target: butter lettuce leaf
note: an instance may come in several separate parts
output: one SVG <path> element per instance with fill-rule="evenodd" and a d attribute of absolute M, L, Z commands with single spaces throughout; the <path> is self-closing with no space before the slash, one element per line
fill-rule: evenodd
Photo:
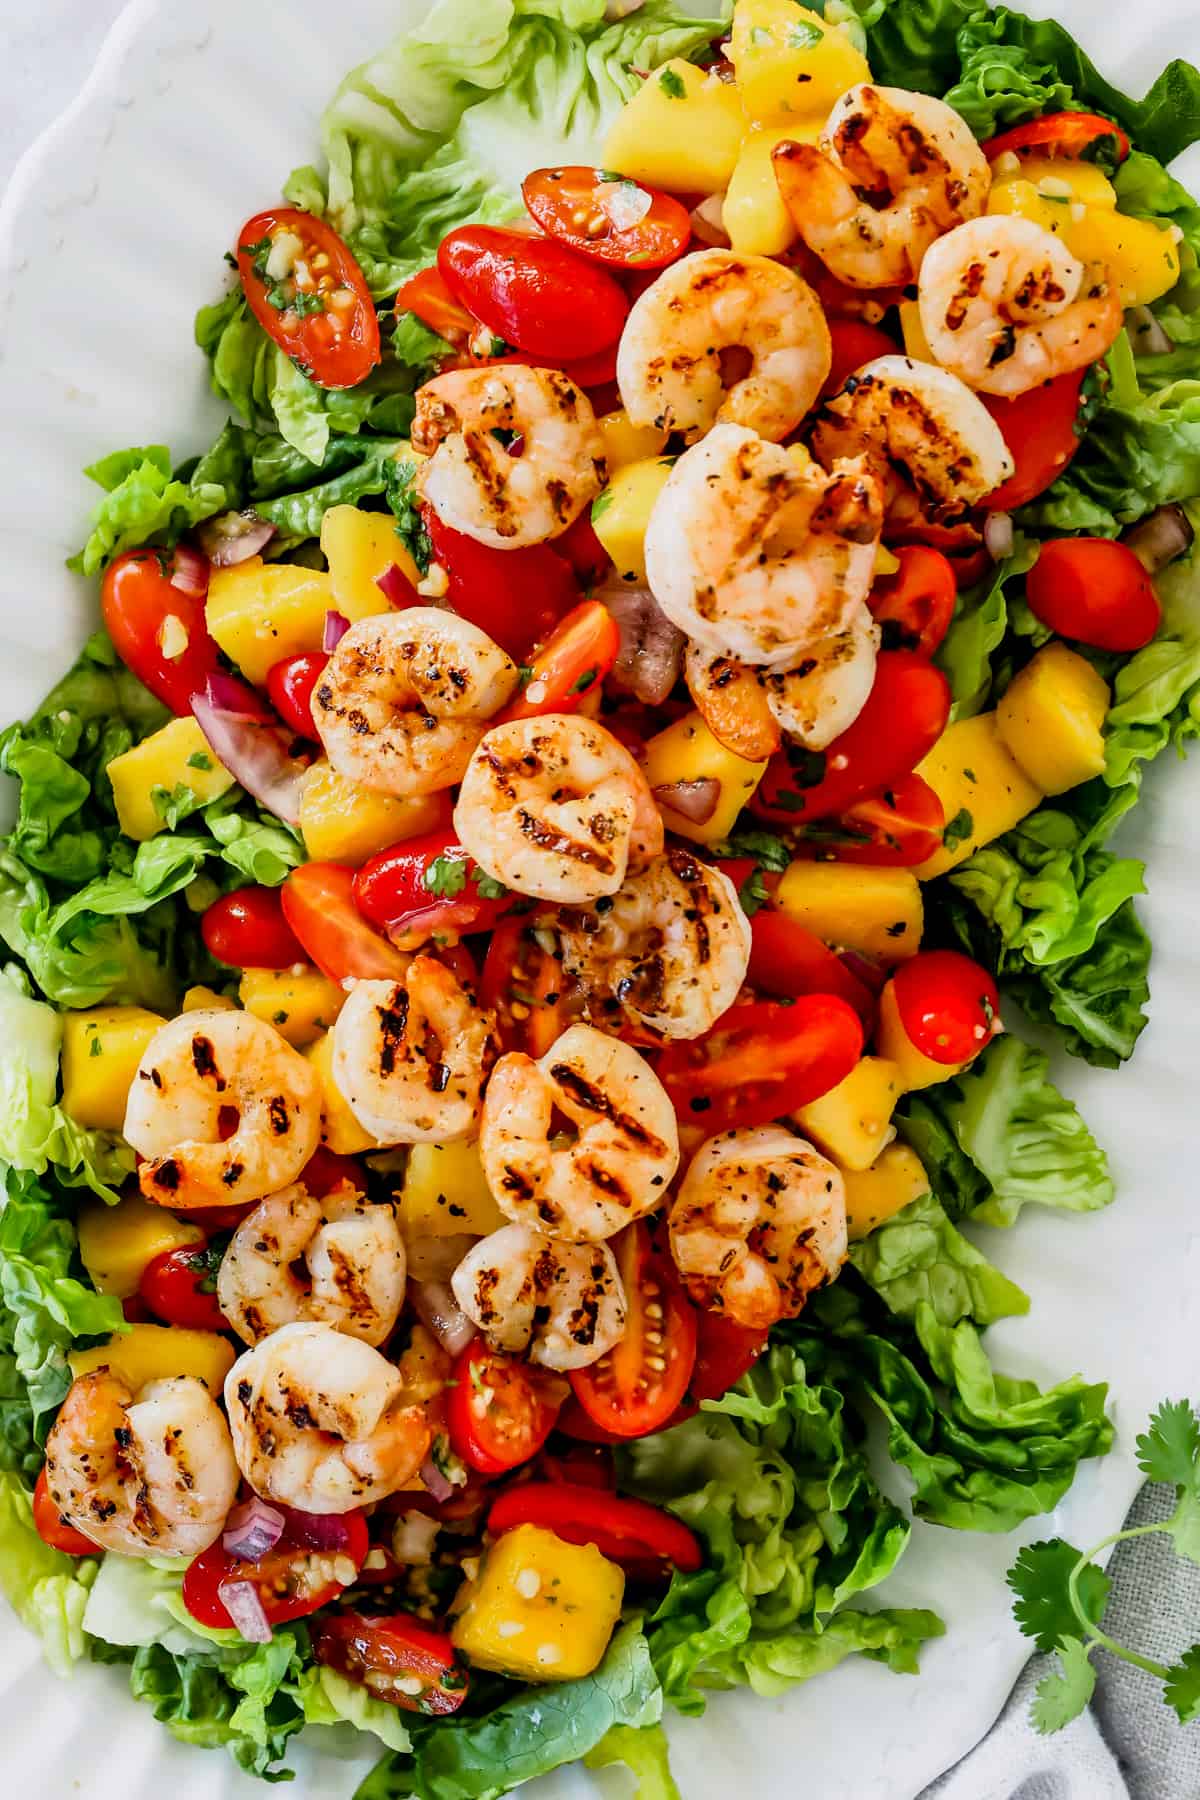
<path fill-rule="evenodd" d="M 1029 1297 L 990 1262 L 953 1224 L 941 1202 L 931 1193 L 916 1199 L 850 1249 L 850 1262 L 893 1313 L 910 1320 L 920 1305 L 928 1305 L 941 1325 L 952 1325 L 966 1317 L 981 1325 L 1029 1312 Z"/>
<path fill-rule="evenodd" d="M 24 1626 L 40 1638 L 45 1658 L 56 1674 L 66 1676 L 85 1651 L 83 1620 L 90 1584 L 98 1567 L 93 1559 L 69 1557 L 46 1545 L 33 1525 L 31 1491 L 16 1472 L 0 1467 L 0 1590 Z"/>

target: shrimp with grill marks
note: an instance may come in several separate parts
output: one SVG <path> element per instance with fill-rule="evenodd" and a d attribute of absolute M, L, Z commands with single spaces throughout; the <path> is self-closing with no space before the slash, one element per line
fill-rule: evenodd
<path fill-rule="evenodd" d="M 787 671 L 764 671 L 760 676 L 768 707 L 783 732 L 813 751 L 823 750 L 852 725 L 868 701 L 874 682 L 880 631 L 865 603 L 856 610 L 845 628 L 814 647 L 795 669 Z"/>
<path fill-rule="evenodd" d="M 485 1176 L 501 1210 L 513 1220 L 570 1242 L 602 1241 L 661 1204 L 680 1159 L 675 1111 L 657 1076 L 636 1049 L 582 1022 L 568 1028 L 538 1062 L 521 1052 L 506 1054 L 497 1064 L 485 1093 L 478 1148 Z M 555 1113 L 567 1123 L 565 1133 L 555 1133 Z"/>
<path fill-rule="evenodd" d="M 625 1294 L 613 1254 L 606 1243 L 575 1244 L 552 1239 L 525 1225 L 512 1223 L 475 1244 L 453 1273 L 451 1285 L 460 1308 L 475 1322 L 494 1349 L 527 1358 L 552 1370 L 566 1371 L 590 1365 L 615 1346 L 624 1334 L 627 1314 Z"/>
<path fill-rule="evenodd" d="M 141 1190 L 150 1201 L 179 1210 L 254 1201 L 293 1182 L 312 1156 L 320 1140 L 321 1108 L 318 1079 L 310 1064 L 281 1038 L 272 1026 L 245 1012 L 213 1010 L 183 1014 L 163 1026 L 146 1047 L 129 1091 L 123 1136 L 144 1160 L 138 1173 Z"/>

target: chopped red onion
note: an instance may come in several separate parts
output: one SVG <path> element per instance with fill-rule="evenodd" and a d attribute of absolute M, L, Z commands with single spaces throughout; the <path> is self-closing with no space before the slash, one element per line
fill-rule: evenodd
<path fill-rule="evenodd" d="M 723 221 L 723 198 L 720 194 L 708 196 L 693 209 L 690 216 L 692 232 L 698 241 L 711 247 L 728 247 L 731 242 Z"/>
<path fill-rule="evenodd" d="M 250 1562 L 257 1562 L 276 1545 L 284 1529 L 285 1520 L 283 1514 L 256 1496 L 231 1511 L 222 1538 L 222 1545 L 230 1553 Z"/>
<path fill-rule="evenodd" d="M 207 594 L 209 583 L 209 566 L 206 557 L 190 546 L 179 544 L 173 554 L 170 584 L 188 597 L 194 599 L 203 599 Z"/>
<path fill-rule="evenodd" d="M 1190 519 L 1182 506 L 1172 503 L 1161 506 L 1123 535 L 1122 540 L 1138 559 L 1152 577 L 1189 549 L 1194 539 L 1194 532 Z"/>
<path fill-rule="evenodd" d="M 192 713 L 218 760 L 265 809 L 292 825 L 299 826 L 301 798 L 310 763 L 291 754 L 296 740 L 275 717 L 265 713 L 253 692 L 239 682 L 236 711 L 220 701 L 229 695 L 228 678 L 211 676 L 204 692 L 191 695 Z"/>
<path fill-rule="evenodd" d="M 476 1235 L 467 1232 L 444 1236 L 415 1236 L 408 1248 L 407 1271 L 409 1280 L 415 1283 L 437 1283 L 446 1284 L 461 1261 L 478 1240 Z"/>
<path fill-rule="evenodd" d="M 422 1465 L 420 1471 L 420 1478 L 426 1489 L 434 1500 L 441 1503 L 451 1498 L 455 1491 L 454 1486 L 438 1467 L 431 1454 Z"/>
<path fill-rule="evenodd" d="M 650 192 L 631 179 L 599 183 L 593 196 L 603 209 L 613 229 L 619 232 L 628 230 L 640 223 L 652 208 L 653 198 Z"/>
<path fill-rule="evenodd" d="M 284 1526 L 289 1538 L 306 1549 L 346 1553 L 349 1539 L 346 1516 L 341 1514 L 315 1514 L 284 1505 L 278 1509 L 283 1516 Z"/>
<path fill-rule="evenodd" d="M 254 1643 L 271 1642 L 272 1632 L 255 1584 L 246 1580 L 227 1580 L 219 1584 L 217 1592 L 236 1629 L 246 1641 Z"/>
<path fill-rule="evenodd" d="M 197 528 L 197 536 L 212 565 L 221 568 L 234 566 L 260 553 L 276 534 L 276 527 L 251 508 L 241 512 L 229 511 L 206 521 Z"/>
<path fill-rule="evenodd" d="M 392 1536 L 392 1555 L 399 1564 L 410 1566 L 430 1565 L 433 1559 L 433 1548 L 440 1529 L 439 1521 L 433 1516 L 414 1510 L 408 1510 L 397 1519 Z"/>
<path fill-rule="evenodd" d="M 472 1340 L 476 1332 L 474 1324 L 459 1306 L 448 1283 L 430 1280 L 412 1283 L 410 1296 L 418 1316 L 441 1345 L 450 1355 L 455 1356 Z"/>
<path fill-rule="evenodd" d="M 1012 555 L 1015 540 L 1012 516 L 1004 512 L 995 512 L 987 515 L 983 530 L 984 542 L 989 554 L 997 563 Z"/>
<path fill-rule="evenodd" d="M 612 674 L 615 684 L 626 689 L 645 704 L 657 705 L 667 698 L 681 674 L 686 637 L 665 615 L 648 589 L 630 587 L 618 582 L 606 582 L 598 594 L 619 626 L 620 644 Z"/>
<path fill-rule="evenodd" d="M 876 996 L 880 993 L 888 978 L 887 971 L 872 959 L 850 949 L 843 949 L 838 954 L 844 966 Z"/>
<path fill-rule="evenodd" d="M 375 578 L 376 583 L 391 606 L 401 610 L 418 604 L 418 597 L 409 578 L 398 564 L 393 563 L 380 575 Z"/>
<path fill-rule="evenodd" d="M 1136 305 L 1126 311 L 1126 325 L 1132 346 L 1137 355 L 1168 355 L 1176 346 L 1159 320 L 1148 305 Z"/>
<path fill-rule="evenodd" d="M 652 795 L 659 804 L 666 807 L 695 824 L 704 824 L 713 817 L 720 799 L 721 783 L 714 778 L 698 778 L 659 785 L 652 789 Z"/>
<path fill-rule="evenodd" d="M 322 646 L 324 653 L 332 654 L 343 637 L 350 628 L 350 621 L 343 613 L 330 609 L 325 615 Z"/>
<path fill-rule="evenodd" d="M 239 678 L 218 669 L 207 677 L 205 697 L 220 710 L 237 717 L 265 720 L 272 723 L 277 722 L 269 707 L 249 684 Z"/>

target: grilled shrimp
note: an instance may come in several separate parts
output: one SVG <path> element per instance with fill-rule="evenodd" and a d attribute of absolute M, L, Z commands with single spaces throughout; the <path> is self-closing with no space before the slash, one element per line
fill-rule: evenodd
<path fill-rule="evenodd" d="M 346 1183 L 319 1199 L 294 1185 L 262 1201 L 237 1227 L 224 1254 L 218 1275 L 217 1294 L 221 1311 L 243 1341 L 253 1345 L 287 1323 L 317 1319 L 374 1346 L 385 1341 L 394 1327 L 405 1295 L 406 1253 L 393 1204 L 370 1202 Z"/>
<path fill-rule="evenodd" d="M 270 1025 L 245 1012 L 211 1010 L 183 1014 L 163 1026 L 146 1046 L 129 1092 L 123 1136 L 144 1160 L 138 1173 L 142 1191 L 149 1200 L 178 1210 L 253 1201 L 294 1182 L 318 1145 L 321 1127 L 320 1085 L 312 1068 Z M 224 1131 L 232 1117 L 236 1122 L 231 1136 Z"/>
<path fill-rule="evenodd" d="M 1012 398 L 1055 377 L 1094 363 L 1107 351 L 1123 326 L 1120 292 L 1100 264 L 1083 265 L 1057 236 L 1029 220 L 1011 216 L 988 216 L 959 227 L 935 245 L 922 269 L 919 290 L 920 320 L 930 348 L 939 363 L 977 391 Z"/>
<path fill-rule="evenodd" d="M 589 1013 L 615 1032 L 626 1019 L 666 1038 L 697 1038 L 731 1006 L 745 980 L 750 950 L 750 927 L 729 876 L 682 848 L 670 848 L 639 874 L 629 877 L 603 913 L 589 909 L 563 909 L 558 918 L 564 971 L 578 979 L 588 994 Z"/>
<path fill-rule="evenodd" d="M 453 1274 L 451 1284 L 460 1308 L 476 1323 L 494 1349 L 516 1355 L 527 1354 L 531 1361 L 555 1370 L 572 1370 L 594 1363 L 621 1339 L 626 1325 L 626 1299 L 615 1260 L 606 1243 L 574 1244 L 553 1240 L 525 1225 L 511 1224 L 474 1244 Z"/>
<path fill-rule="evenodd" d="M 363 787 L 401 796 L 421 795 L 458 783 L 490 717 L 504 705 L 518 684 L 518 668 L 484 631 L 466 619 L 435 607 L 413 607 L 402 612 L 363 619 L 344 634 L 314 689 L 312 708 L 316 727 L 333 769 Z"/>
<path fill-rule="evenodd" d="M 415 486 L 445 524 L 495 548 L 519 548 L 560 535 L 600 491 L 608 475 L 603 441 L 589 399 L 565 374 L 555 370 L 506 365 L 454 371 L 434 378 L 417 392 L 411 444 L 430 458 L 418 468 Z M 520 455 L 514 456 L 496 434 L 515 433 L 523 440 Z"/>
<path fill-rule="evenodd" d="M 315 1514 L 343 1513 L 379 1500 L 409 1483 L 418 1472 L 432 1440 L 424 1406 L 405 1403 L 401 1372 L 374 1348 L 321 1322 L 298 1322 L 283 1326 L 239 1357 L 226 1378 L 225 1396 L 237 1465 L 254 1491 L 267 1500 Z"/>
<path fill-rule="evenodd" d="M 882 502 L 878 484 L 864 461 L 837 461 L 830 474 L 737 425 L 723 424 L 679 458 L 653 507 L 644 542 L 649 584 L 666 615 L 705 651 L 754 665 L 788 670 L 829 634 L 842 630 L 870 588 L 882 521 Z"/>
<path fill-rule="evenodd" d="M 361 1125 L 381 1143 L 447 1142 L 472 1135 L 478 1118 L 481 1091 L 494 1054 L 491 1019 L 450 970 L 433 956 L 417 955 L 400 981 L 360 980 L 354 986 L 333 1027 L 333 1081 Z"/>
<path fill-rule="evenodd" d="M 1014 463 L 1002 433 L 976 394 L 945 369 L 897 355 L 883 356 L 861 367 L 822 408 L 812 436 L 812 451 L 826 467 L 837 467 L 844 457 L 862 455 L 884 488 L 888 515 L 909 511 L 914 495 L 922 513 L 935 522 L 953 518 L 980 501 L 1013 472 Z"/>
<path fill-rule="evenodd" d="M 779 749 L 781 741 L 780 727 L 768 703 L 761 672 L 724 655 L 714 656 L 695 642 L 686 645 L 683 673 L 690 695 L 711 733 L 727 748 L 748 761 L 764 761 Z M 670 800 L 660 789 L 654 797 Z"/>
<path fill-rule="evenodd" d="M 869 698 L 874 682 L 880 631 L 865 603 L 854 611 L 845 629 L 816 645 L 792 671 L 765 671 L 760 676 L 769 709 L 784 732 L 813 751 L 823 750 L 852 725 Z"/>
<path fill-rule="evenodd" d="M 965 121 L 943 101 L 920 93 L 863 83 L 851 88 L 838 99 L 821 134 L 820 147 L 788 140 L 775 147 L 773 161 L 781 195 L 802 238 L 836 278 L 850 287 L 873 288 L 908 284 L 916 277 L 928 249 L 942 234 L 983 212 L 991 182 L 989 165 Z"/>
<path fill-rule="evenodd" d="M 586 903 L 617 891 L 629 870 L 641 867 L 663 847 L 663 824 L 641 769 L 629 751 L 603 727 L 579 715 L 552 714 L 498 725 L 485 734 L 464 775 L 453 822 L 460 841 L 487 875 L 522 894 L 563 903 Z"/>
<path fill-rule="evenodd" d="M 478 1147 L 485 1176 L 501 1210 L 512 1220 L 570 1242 L 593 1242 L 611 1237 L 633 1220 L 660 1205 L 680 1160 L 674 1107 L 654 1072 L 636 1049 L 582 1022 L 569 1027 L 538 1062 L 521 1052 L 507 1054 L 497 1063 L 485 1094 Z M 568 1141 L 561 1143 L 555 1131 L 555 1113 L 568 1120 Z"/>
<path fill-rule="evenodd" d="M 150 1382 L 137 1394 L 106 1366 L 79 1377 L 72 1385 L 46 1442 L 46 1475 L 49 1492 L 58 1513 L 102 1549 L 137 1557 L 195 1557 L 216 1540 L 237 1495 L 238 1474 L 226 1420 L 202 1381 L 185 1375 Z"/>
<path fill-rule="evenodd" d="M 768 257 L 712 248 L 685 256 L 665 270 L 636 300 L 623 330 L 618 352 L 617 379 L 623 404 L 633 423 L 682 432 L 691 443 L 721 421 L 742 425 L 775 442 L 792 432 L 814 404 L 831 367 L 831 337 L 818 298 L 801 276 Z M 749 358 L 749 368 L 735 373 L 729 366 Z"/>
<path fill-rule="evenodd" d="M 847 1235 L 843 1178 L 839 1170 L 803 1139 L 780 1126 L 731 1130 L 703 1144 L 689 1167 L 669 1217 L 671 1251 L 692 1299 L 752 1329 L 763 1329 L 800 1312 L 810 1294 L 836 1278 L 846 1257 Z"/>

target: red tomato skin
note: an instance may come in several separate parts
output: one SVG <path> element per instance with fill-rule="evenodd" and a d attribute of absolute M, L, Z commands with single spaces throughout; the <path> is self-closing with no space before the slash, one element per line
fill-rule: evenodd
<path fill-rule="evenodd" d="M 897 1011 L 904 1032 L 917 1049 L 930 1060 L 954 1067 L 969 1061 L 984 1049 L 998 1028 L 1000 1000 L 995 981 L 984 967 L 959 952 L 948 950 L 923 951 L 898 966 L 892 977 Z"/>
<path fill-rule="evenodd" d="M 1161 621 L 1161 607 L 1149 576 L 1130 548 L 1111 539 L 1078 537 L 1045 542 L 1026 580 L 1026 598 L 1036 617 L 1060 635 L 1105 651 L 1130 652 L 1144 647 L 1155 635 Z"/>
<path fill-rule="evenodd" d="M 495 723 L 556 713 L 577 712 L 589 692 L 593 694 L 614 666 L 620 645 L 620 634 L 615 619 L 601 601 L 586 599 L 564 618 L 541 649 L 535 654 L 530 678 L 499 715 Z"/>
<path fill-rule="evenodd" d="M 451 830 L 437 830 L 396 844 L 370 858 L 353 878 L 354 901 L 363 917 L 393 942 L 411 950 L 438 932 L 466 933 L 489 930 L 513 907 L 511 894 L 489 899 L 477 894 L 478 870 Z M 426 885 L 426 875 L 437 863 L 470 865 L 466 883 L 456 896 L 444 900 Z"/>
<path fill-rule="evenodd" d="M 191 715 L 191 695 L 204 690 L 208 678 L 219 669 L 219 649 L 207 630 L 204 598 L 188 594 L 171 584 L 172 551 L 146 549 L 127 552 L 114 560 L 104 575 L 101 592 L 101 607 L 105 626 L 121 659 L 156 698 L 179 717 Z M 177 618 L 187 636 L 187 645 L 179 657 L 166 658 L 157 640 L 166 618 Z"/>
<path fill-rule="evenodd" d="M 559 962 L 538 944 L 524 915 L 501 919 L 493 929 L 484 961 L 480 991 L 480 1003 L 494 1016 L 500 1049 L 504 1052 L 520 1051 L 536 1059 L 546 1052 L 568 1024 L 567 988 L 570 984 Z M 520 1017 L 512 1008 L 514 988 L 534 1004 L 525 1005 Z"/>
<path fill-rule="evenodd" d="M 930 786 L 914 772 L 900 778 L 892 787 L 878 794 L 865 796 L 839 815 L 832 828 L 835 840 L 828 848 L 818 847 L 817 856 L 860 865 L 882 867 L 916 867 L 942 846 L 945 816 L 941 800 Z"/>
<path fill-rule="evenodd" d="M 867 1029 L 874 1020 L 876 1009 L 874 997 L 820 938 L 785 913 L 763 905 L 751 919 L 751 950 L 748 971 L 749 983 L 764 994 L 789 999 L 820 993 L 837 995 L 854 1009 Z"/>
<path fill-rule="evenodd" d="M 1001 431 L 1015 463 L 1014 473 L 984 501 L 989 511 L 1013 511 L 1043 493 L 1067 467 L 1082 441 L 1077 429 L 1082 384 L 1088 369 L 1082 368 L 1057 377 L 1013 399 L 981 394 L 980 399 Z"/>
<path fill-rule="evenodd" d="M 493 1504 L 488 1520 L 488 1530 L 496 1536 L 523 1523 L 539 1524 L 570 1543 L 594 1543 L 608 1557 L 643 1572 L 650 1558 L 691 1573 L 702 1565 L 703 1553 L 698 1539 L 679 1519 L 645 1502 L 604 1492 L 582 1484 L 529 1482 L 508 1487 Z"/>
<path fill-rule="evenodd" d="M 299 1181 L 314 1197 L 323 1198 L 345 1183 L 361 1192 L 365 1190 L 364 1171 L 353 1157 L 335 1153 L 321 1145 L 300 1174 Z"/>
<path fill-rule="evenodd" d="M 237 238 L 236 263 L 247 302 L 259 325 L 315 384 L 330 389 L 346 389 L 361 383 L 381 359 L 380 333 L 375 308 L 359 265 L 342 239 L 327 222 L 299 209 L 277 208 L 254 215 L 243 227 Z M 256 271 L 252 247 L 281 230 L 300 237 L 305 246 L 330 258 L 330 273 L 342 288 L 350 288 L 356 297 L 352 315 L 344 314 L 345 328 L 336 332 L 331 322 L 332 310 L 317 312 L 299 321 L 297 330 L 290 334 L 283 326 L 284 313 L 270 304 L 266 283 Z"/>
<path fill-rule="evenodd" d="M 217 1590 L 225 1580 L 251 1580 L 259 1586 L 259 1596 L 269 1622 L 274 1625 L 309 1616 L 344 1590 L 344 1584 L 333 1580 L 310 1594 L 283 1595 L 269 1591 L 273 1580 L 290 1563 L 312 1554 L 347 1556 L 359 1570 L 369 1549 L 368 1526 L 361 1510 L 314 1519 L 291 1508 L 281 1507 L 286 1519 L 285 1529 L 276 1547 L 258 1563 L 249 1563 L 227 1552 L 220 1537 L 188 1565 L 183 1577 L 182 1596 L 186 1609 L 198 1622 L 209 1627 L 229 1629 L 234 1625 Z M 345 1536 L 334 1548 L 329 1545 L 330 1517 L 336 1517 Z"/>
<path fill-rule="evenodd" d="M 479 543 L 443 524 L 431 507 L 422 508 L 436 562 L 447 572 L 448 584 L 446 599 L 453 610 L 485 631 L 517 663 L 525 663 L 534 645 L 544 640 L 580 597 L 569 563 L 547 543 L 503 552 Z"/>
<path fill-rule="evenodd" d="M 102 1553 L 97 1545 L 74 1527 L 62 1519 L 49 1492 L 46 1470 L 44 1466 L 37 1475 L 32 1500 L 32 1517 L 35 1528 L 42 1541 L 54 1549 L 71 1556 L 98 1556 Z"/>
<path fill-rule="evenodd" d="M 469 1673 L 459 1661 L 450 1638 L 409 1614 L 375 1615 L 348 1610 L 329 1614 L 314 1627 L 312 1641 L 315 1660 L 365 1687 L 374 1698 L 408 1711 L 441 1718 L 452 1714 L 462 1705 L 469 1691 Z M 406 1695 L 390 1684 L 392 1679 L 406 1676 L 424 1679 L 428 1685 L 419 1695 Z M 391 1679 L 386 1687 L 374 1685 L 368 1678 L 372 1671 Z"/>
<path fill-rule="evenodd" d="M 153 1258 L 143 1271 L 139 1284 L 139 1294 L 156 1318 L 167 1324 L 184 1328 L 222 1332 L 230 1328 L 219 1306 L 216 1293 L 202 1291 L 201 1283 L 212 1278 L 205 1246 L 193 1244 L 166 1251 Z"/>
<path fill-rule="evenodd" d="M 531 1459 L 541 1449 L 554 1426 L 561 1400 L 551 1405 L 548 1400 L 549 1385 L 531 1365 L 489 1349 L 480 1339 L 468 1344 L 455 1360 L 452 1383 L 447 1392 L 447 1428 L 452 1448 L 467 1467 L 487 1476 L 499 1475 Z M 521 1413 L 515 1420 L 502 1420 L 517 1426 L 509 1442 L 501 1441 L 500 1425 L 474 1410 L 477 1384 L 491 1376 L 488 1382 L 494 1401 L 508 1401 L 511 1411 L 513 1390 Z"/>
<path fill-rule="evenodd" d="M 453 295 L 439 270 L 434 266 L 420 271 L 401 286 L 395 297 L 394 306 L 398 320 L 406 313 L 412 313 L 434 332 L 459 351 L 466 351 L 479 322 Z"/>
<path fill-rule="evenodd" d="M 330 660 L 328 654 L 317 652 L 299 654 L 282 660 L 271 668 L 267 676 L 267 693 L 276 711 L 290 728 L 304 738 L 311 740 L 318 737 L 311 705 L 313 693 Z"/>
<path fill-rule="evenodd" d="M 465 225 L 449 233 L 438 248 L 438 267 L 452 293 L 478 318 L 507 343 L 527 352 L 547 356 L 558 362 L 590 356 L 617 342 L 630 307 L 623 290 L 611 276 L 553 239 L 531 237 L 498 227 Z"/>
<path fill-rule="evenodd" d="M 855 318 L 830 318 L 829 325 L 832 349 L 832 362 L 830 372 L 821 390 L 821 398 L 827 398 L 840 391 L 848 376 L 867 363 L 883 356 L 895 354 L 898 349 L 895 340 L 880 328 Z"/>
<path fill-rule="evenodd" d="M 579 585 L 585 589 L 597 585 L 612 565 L 610 557 L 595 533 L 589 511 L 585 509 L 565 532 L 554 540 L 555 551 L 568 562 Z"/>
<path fill-rule="evenodd" d="M 880 627 L 883 650 L 905 649 L 930 658 L 944 639 L 953 617 L 958 590 L 953 566 L 941 552 L 923 545 L 904 545 L 895 552 L 901 567 L 894 574 L 877 579 L 868 597 L 868 606 Z"/>
<path fill-rule="evenodd" d="M 281 969 L 307 960 L 303 948 L 285 917 L 279 890 L 257 885 L 236 890 L 213 903 L 201 917 L 201 935 L 205 946 L 216 960 L 233 967 Z"/>
<path fill-rule="evenodd" d="M 660 270 L 679 258 L 688 244 L 692 233 L 689 213 L 679 200 L 639 183 L 632 184 L 651 197 L 651 208 L 635 226 L 589 235 L 586 227 L 576 223 L 575 214 L 589 204 L 602 172 L 586 166 L 571 166 L 538 170 L 526 177 L 521 190 L 529 212 L 547 234 L 569 246 L 574 252 L 588 260 L 619 268 Z"/>
<path fill-rule="evenodd" d="M 409 961 L 367 923 L 354 902 L 354 871 L 343 865 L 332 863 L 306 863 L 290 873 L 280 891 L 284 915 L 303 948 L 306 960 L 310 960 L 330 979 L 338 983 L 348 978 L 397 980 L 405 974 Z"/>
<path fill-rule="evenodd" d="M 1117 162 L 1125 161 L 1130 152 L 1130 142 L 1125 132 L 1114 123 L 1094 113 L 1071 110 L 1047 115 L 1016 126 L 985 141 L 981 147 L 989 162 L 1006 153 L 1060 154 L 1067 157 L 1080 157 L 1099 140 L 1109 136 L 1115 140 Z"/>
<path fill-rule="evenodd" d="M 681 1122 L 702 1125 L 709 1136 L 732 1128 L 766 1125 L 819 1098 L 847 1076 L 860 1058 L 864 1042 L 862 1020 L 846 1002 L 833 994 L 805 995 L 787 1004 L 768 1001 L 737 1001 L 701 1039 L 671 1042 L 658 1058 L 657 1071 Z"/>
<path fill-rule="evenodd" d="M 614 1249 L 627 1302 L 627 1328 L 620 1342 L 596 1362 L 569 1375 L 573 1396 L 587 1416 L 599 1427 L 621 1439 L 639 1438 L 659 1429 L 669 1421 L 687 1389 L 696 1357 L 697 1327 L 696 1312 L 687 1297 L 670 1255 L 652 1243 L 647 1227 L 641 1222 L 629 1226 L 615 1241 Z M 658 1322 L 650 1319 L 646 1311 L 651 1295 L 660 1309 Z M 652 1371 L 647 1360 L 653 1354 L 665 1365 L 661 1372 Z"/>

